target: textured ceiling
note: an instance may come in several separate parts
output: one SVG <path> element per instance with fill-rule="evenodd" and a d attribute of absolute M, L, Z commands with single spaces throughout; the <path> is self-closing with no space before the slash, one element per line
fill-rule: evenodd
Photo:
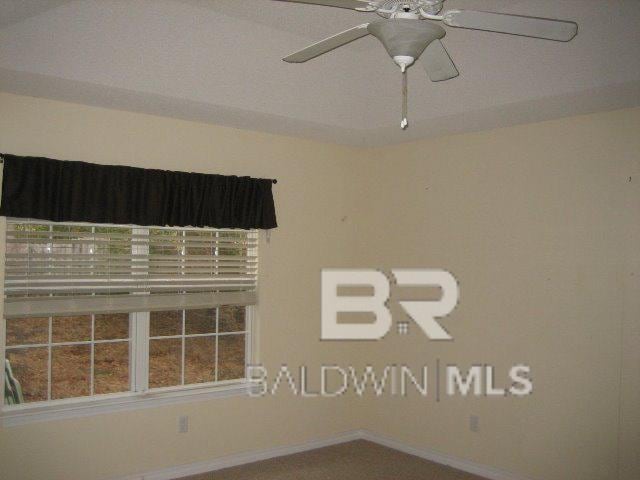
<path fill-rule="evenodd" d="M 570 44 L 451 28 L 443 41 L 462 75 L 443 83 L 430 83 L 419 65 L 410 69 L 410 128 L 400 131 L 400 72 L 374 37 L 365 38 L 304 64 L 286 64 L 280 58 L 320 39 L 379 17 L 335 8 L 260 0 L 0 0 L 0 89 L 11 92 L 182 118 L 363 146 L 376 146 L 443 134 L 477 130 L 640 104 L 640 1 L 550 0 L 447 0 L 446 8 L 466 8 L 576 20 L 581 27 L 578 36 Z"/>

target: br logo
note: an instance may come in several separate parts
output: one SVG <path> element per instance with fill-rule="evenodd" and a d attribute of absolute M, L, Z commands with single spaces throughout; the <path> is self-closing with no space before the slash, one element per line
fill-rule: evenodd
<path fill-rule="evenodd" d="M 377 340 L 387 334 L 392 325 L 392 316 L 386 305 L 390 292 L 390 284 L 384 273 L 374 269 L 324 269 L 321 275 L 321 339 L 326 340 Z M 430 340 L 451 340 L 452 336 L 435 320 L 449 314 L 457 304 L 459 296 L 458 283 L 452 274 L 444 270 L 432 269 L 392 269 L 393 279 L 397 285 L 408 287 L 440 287 L 442 295 L 438 301 L 398 301 L 403 309 L 421 329 Z M 373 313 L 375 320 L 370 323 L 349 323 L 337 320 L 340 312 L 349 313 L 361 312 Z M 338 287 L 364 287 L 373 288 L 373 294 L 369 296 L 346 296 L 338 295 Z"/>

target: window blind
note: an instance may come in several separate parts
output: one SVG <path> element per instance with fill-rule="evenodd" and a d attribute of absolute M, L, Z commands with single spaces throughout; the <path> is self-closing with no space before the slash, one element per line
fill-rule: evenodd
<path fill-rule="evenodd" d="M 256 230 L 144 227 L 71 223 L 27 222 L 15 219 L 7 219 L 5 262 L 5 317 L 62 315 L 199 308 L 221 305 L 255 305 L 258 267 L 258 234 Z"/>

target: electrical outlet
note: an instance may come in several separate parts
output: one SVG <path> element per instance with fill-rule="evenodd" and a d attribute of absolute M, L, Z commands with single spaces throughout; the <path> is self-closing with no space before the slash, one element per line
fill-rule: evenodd
<path fill-rule="evenodd" d="M 189 424 L 189 417 L 185 415 L 178 417 L 178 433 L 186 433 L 188 432 Z"/>
<path fill-rule="evenodd" d="M 469 423 L 469 427 L 470 431 L 474 432 L 478 432 L 479 430 L 479 417 L 476 415 L 471 415 L 470 418 Z"/>

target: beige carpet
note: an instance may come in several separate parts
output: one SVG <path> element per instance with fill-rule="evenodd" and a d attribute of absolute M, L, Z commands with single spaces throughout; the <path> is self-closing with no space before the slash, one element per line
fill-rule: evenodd
<path fill-rule="evenodd" d="M 190 477 L 183 480 L 291 480 L 295 479 L 314 480 L 396 480 L 486 480 L 482 478 L 440 465 L 370 442 L 359 440 L 351 442 L 287 456 L 267 460 Z"/>

